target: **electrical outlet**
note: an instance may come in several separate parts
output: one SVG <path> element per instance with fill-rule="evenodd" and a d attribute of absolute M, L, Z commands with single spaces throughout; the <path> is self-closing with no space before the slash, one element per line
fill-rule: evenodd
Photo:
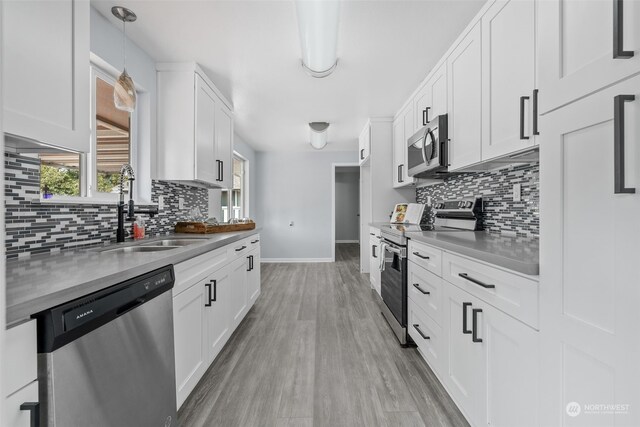
<path fill-rule="evenodd" d="M 178 200 L 178 206 L 179 210 L 183 210 L 185 208 L 184 204 L 184 200 L 181 196 Z"/>
<path fill-rule="evenodd" d="M 290 221 L 289 226 L 292 227 L 294 226 L 294 221 Z"/>
<path fill-rule="evenodd" d="M 158 208 L 159 210 L 163 210 L 164 208 L 164 200 L 165 196 L 164 195 L 160 195 L 159 197 L 158 195 Z"/>
<path fill-rule="evenodd" d="M 521 201 L 521 184 L 514 184 L 513 187 L 513 201 L 517 201 L 515 202 Z"/>

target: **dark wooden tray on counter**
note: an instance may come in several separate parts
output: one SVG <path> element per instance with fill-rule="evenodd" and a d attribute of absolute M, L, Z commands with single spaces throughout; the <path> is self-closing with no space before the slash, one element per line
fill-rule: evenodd
<path fill-rule="evenodd" d="M 248 223 L 226 224 L 213 225 L 201 222 L 177 222 L 175 228 L 175 233 L 184 233 L 205 234 L 251 230 L 255 229 L 256 225 L 254 222 Z"/>

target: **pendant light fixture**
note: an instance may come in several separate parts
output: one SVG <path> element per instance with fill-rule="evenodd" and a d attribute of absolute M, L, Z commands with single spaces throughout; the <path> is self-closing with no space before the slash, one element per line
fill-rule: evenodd
<path fill-rule="evenodd" d="M 114 104 L 117 109 L 129 112 L 134 112 L 136 105 L 136 91 L 133 81 L 126 71 L 126 23 L 136 21 L 137 17 L 135 13 L 129 9 L 121 6 L 114 6 L 111 10 L 113 15 L 123 22 L 123 70 L 114 87 Z"/>
<path fill-rule="evenodd" d="M 309 122 L 310 132 L 310 143 L 312 147 L 319 150 L 324 148 L 327 144 L 329 123 L 325 122 Z"/>
<path fill-rule="evenodd" d="M 302 54 L 302 66 L 312 77 L 321 78 L 326 77 L 334 71 L 337 65 L 337 46 L 339 25 L 340 5 L 340 0 L 295 0 Z"/>

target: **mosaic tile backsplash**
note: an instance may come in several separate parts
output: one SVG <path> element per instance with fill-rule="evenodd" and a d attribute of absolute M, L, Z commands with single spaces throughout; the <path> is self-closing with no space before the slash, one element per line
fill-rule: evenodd
<path fill-rule="evenodd" d="M 426 203 L 429 196 L 434 201 L 474 196 L 479 196 L 483 197 L 484 213 L 483 220 L 484 228 L 490 232 L 509 232 L 524 237 L 539 237 L 539 163 L 530 165 L 513 166 L 494 171 L 464 174 L 445 179 L 443 183 L 430 186 L 417 188 L 416 197 L 418 203 Z M 521 201 L 513 201 L 513 184 L 521 184 Z"/>
<path fill-rule="evenodd" d="M 14 258 L 21 255 L 41 253 L 101 244 L 115 240 L 117 222 L 115 205 L 87 204 L 63 204 L 43 203 L 39 201 L 39 181 L 40 177 L 39 160 L 5 151 L 5 215 L 6 237 L 5 246 L 7 258 Z M 161 235 L 172 231 L 176 221 L 185 218 L 192 207 L 198 207 L 203 215 L 207 215 L 208 203 L 208 193 L 206 189 L 182 184 L 153 180 L 152 185 L 152 202 L 157 204 L 159 196 L 164 196 L 164 208 L 152 219 L 144 215 L 147 235 Z M 178 207 L 180 197 L 184 199 L 185 209 L 181 211 Z"/>

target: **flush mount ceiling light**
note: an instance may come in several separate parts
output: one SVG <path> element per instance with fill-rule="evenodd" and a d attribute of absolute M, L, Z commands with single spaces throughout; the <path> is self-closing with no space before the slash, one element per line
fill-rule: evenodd
<path fill-rule="evenodd" d="M 131 78 L 127 73 L 126 68 L 126 22 L 134 22 L 137 18 L 136 14 L 131 10 L 121 6 L 114 6 L 111 10 L 114 16 L 123 22 L 123 71 L 116 82 L 114 89 L 114 105 L 120 110 L 129 112 L 133 112 L 136 106 L 136 92 L 134 84 Z"/>
<path fill-rule="evenodd" d="M 331 74 L 337 66 L 337 45 L 340 7 L 340 1 L 334 0 L 295 0 L 302 53 L 302 66 L 312 77 L 322 78 Z"/>
<path fill-rule="evenodd" d="M 328 135 L 328 131 L 329 123 L 325 122 L 309 122 L 310 132 L 310 143 L 312 147 L 319 150 L 325 147 L 327 143 Z"/>

